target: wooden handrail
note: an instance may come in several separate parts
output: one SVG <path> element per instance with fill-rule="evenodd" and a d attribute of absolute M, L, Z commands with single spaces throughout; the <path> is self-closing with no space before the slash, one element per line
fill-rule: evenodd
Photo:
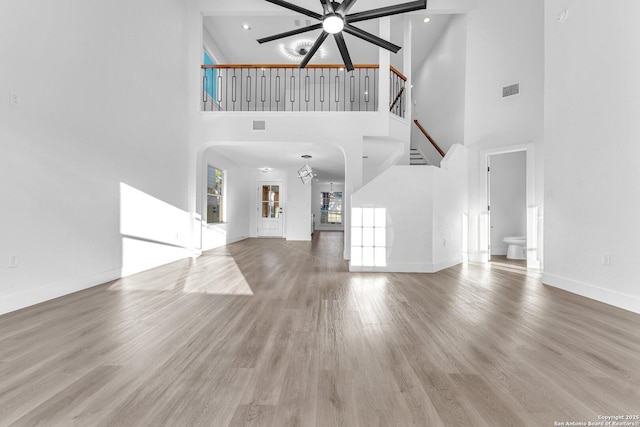
<path fill-rule="evenodd" d="M 281 68 L 292 69 L 300 67 L 296 64 L 215 64 L 213 65 L 201 65 L 201 69 L 230 69 L 235 68 L 258 69 L 268 69 Z M 308 64 L 305 68 L 317 69 L 322 68 L 341 69 L 345 68 L 344 64 Z M 379 64 L 353 64 L 354 69 L 379 69 Z M 401 79 L 406 82 L 407 81 L 407 77 L 394 67 L 390 65 L 390 71 L 397 75 Z"/>
<path fill-rule="evenodd" d="M 391 66 L 390 65 L 390 70 L 394 73 L 400 78 L 404 81 L 406 82 L 409 79 L 405 76 L 398 70 L 395 67 Z"/>
<path fill-rule="evenodd" d="M 405 88 L 406 87 L 402 86 L 399 91 L 392 103 L 390 105 L 389 111 L 392 111 L 398 101 L 403 93 Z"/>
<path fill-rule="evenodd" d="M 417 119 L 415 119 L 414 122 L 425 136 L 431 143 L 436 150 L 437 150 L 442 157 L 446 157 L 444 152 L 428 133 L 421 125 Z"/>
<path fill-rule="evenodd" d="M 299 68 L 298 64 L 217 64 L 213 65 L 202 65 L 201 69 L 229 69 L 236 68 L 259 69 L 288 68 L 287 69 Z M 345 64 L 309 64 L 305 67 L 315 69 L 322 68 L 341 69 L 345 68 Z M 357 69 L 371 68 L 378 69 L 380 65 L 376 64 L 354 64 L 354 68 Z"/>

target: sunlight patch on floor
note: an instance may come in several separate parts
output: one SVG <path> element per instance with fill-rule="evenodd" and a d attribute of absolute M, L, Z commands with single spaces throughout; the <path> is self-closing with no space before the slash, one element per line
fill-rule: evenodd
<path fill-rule="evenodd" d="M 199 258 L 191 258 L 178 261 L 117 280 L 108 289 L 113 291 L 142 291 L 165 292 L 197 293 L 215 295 L 253 295 L 252 289 L 232 256 L 225 249 L 219 249 L 212 253 L 205 254 Z"/>

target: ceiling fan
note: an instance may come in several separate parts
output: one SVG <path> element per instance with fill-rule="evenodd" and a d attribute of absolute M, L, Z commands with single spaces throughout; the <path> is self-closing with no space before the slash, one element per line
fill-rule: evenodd
<path fill-rule="evenodd" d="M 332 34 L 336 42 L 347 70 L 352 71 L 354 67 L 345 43 L 343 32 L 347 33 L 395 53 L 402 48 L 401 47 L 352 25 L 353 23 L 427 8 L 427 0 L 420 0 L 349 14 L 349 11 L 357 0 L 344 0 L 340 2 L 328 0 L 320 0 L 323 10 L 322 15 L 283 0 L 265 0 L 269 2 L 321 21 L 320 23 L 263 38 L 257 40 L 260 44 L 319 29 L 323 30 L 313 45 L 307 52 L 299 66 L 301 69 L 306 66 L 328 36 Z"/>

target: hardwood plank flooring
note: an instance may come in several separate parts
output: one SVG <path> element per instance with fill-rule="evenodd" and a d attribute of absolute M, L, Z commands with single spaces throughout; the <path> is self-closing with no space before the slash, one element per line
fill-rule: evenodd
<path fill-rule="evenodd" d="M 487 265 L 467 263 L 433 274 L 349 273 L 342 255 L 342 233 L 316 233 L 311 243 L 266 239 L 250 239 L 207 252 L 197 260 L 184 260 L 0 317 L 0 426 L 162 426 L 553 426 L 555 422 L 597 422 L 599 415 L 640 414 L 640 315 L 541 285 L 539 274 L 527 271 L 521 263 L 498 259 Z"/>

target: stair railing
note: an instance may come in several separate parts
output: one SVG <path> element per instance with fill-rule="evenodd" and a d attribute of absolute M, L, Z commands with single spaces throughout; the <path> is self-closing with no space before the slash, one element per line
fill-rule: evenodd
<path fill-rule="evenodd" d="M 401 72 L 394 67 L 390 65 L 390 83 L 389 87 L 390 91 L 390 99 L 393 99 L 389 107 L 389 111 L 394 114 L 404 118 L 406 109 L 404 92 L 407 79 Z"/>
<path fill-rule="evenodd" d="M 443 158 L 445 157 L 445 153 L 434 140 L 419 122 L 416 118 L 414 122 L 427 139 L 428 139 L 433 146 Z"/>

